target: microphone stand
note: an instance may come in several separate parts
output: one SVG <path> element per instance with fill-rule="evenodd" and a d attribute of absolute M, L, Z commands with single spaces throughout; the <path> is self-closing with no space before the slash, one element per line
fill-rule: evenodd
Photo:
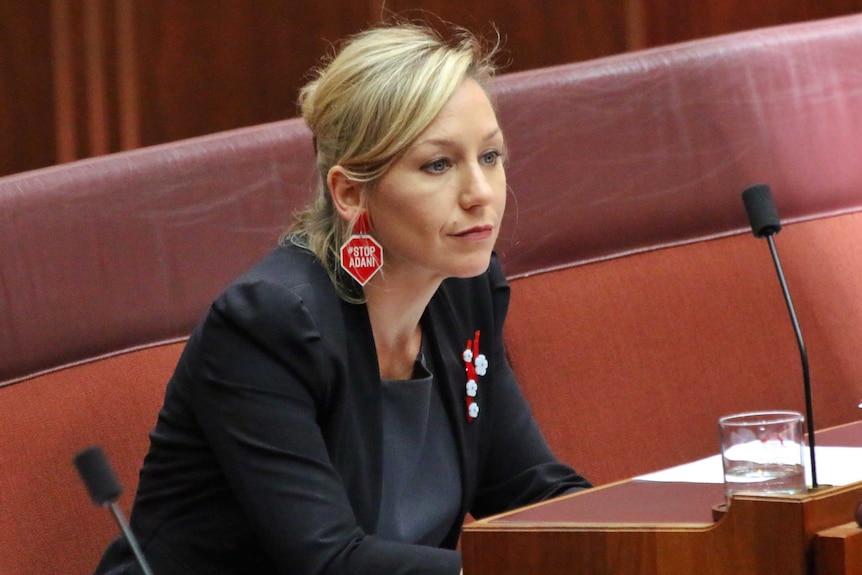
<path fill-rule="evenodd" d="M 131 548 L 136 559 L 144 574 L 145 575 L 153 575 L 149 565 L 141 549 L 133 532 L 125 520 L 123 515 L 116 502 L 110 502 L 108 505 L 112 513 L 126 540 Z"/>
<path fill-rule="evenodd" d="M 812 489 L 817 489 L 818 485 L 816 469 L 815 446 L 815 434 L 813 418 L 813 408 L 808 358 L 801 331 L 784 275 L 772 234 L 770 233 L 766 237 L 788 310 L 794 330 L 801 359 L 804 382 L 807 427 L 810 456 L 810 464 L 812 480 Z"/>
<path fill-rule="evenodd" d="M 74 457 L 73 462 L 93 502 L 101 507 L 109 507 L 128 544 L 131 548 L 135 558 L 144 575 L 153 575 L 152 571 L 133 532 L 125 520 L 117 502 L 122 490 L 102 448 L 98 446 L 94 446 L 81 451 Z"/>

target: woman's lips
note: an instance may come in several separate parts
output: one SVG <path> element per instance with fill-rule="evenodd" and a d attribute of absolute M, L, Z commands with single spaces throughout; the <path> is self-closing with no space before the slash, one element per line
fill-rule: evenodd
<path fill-rule="evenodd" d="M 455 234 L 453 236 L 460 238 L 476 240 L 488 239 L 492 234 L 493 230 L 493 226 L 488 225 L 486 226 L 476 226 Z"/>

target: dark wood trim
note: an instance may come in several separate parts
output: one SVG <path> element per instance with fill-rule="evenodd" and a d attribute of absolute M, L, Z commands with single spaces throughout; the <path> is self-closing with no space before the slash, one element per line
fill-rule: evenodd
<path fill-rule="evenodd" d="M 599 0 L 547 3 L 524 0 L 490 3 L 473 0 L 366 0 L 362 2 L 331 0 L 303 3 L 292 0 L 185 0 L 181 2 L 158 0 L 41 0 L 22 4 L 17 0 L 0 0 L 0 14 L 9 31 L 0 40 L 11 58 L 0 71 L 0 124 L 6 128 L 0 175 L 99 154 L 170 141 L 296 115 L 295 98 L 309 71 L 335 42 L 394 14 L 420 18 L 433 14 L 490 36 L 495 25 L 505 38 L 506 72 L 584 60 L 738 30 L 846 14 L 862 11 L 862 0 L 776 0 L 755 5 L 741 0 L 626 0 L 616 3 Z"/>

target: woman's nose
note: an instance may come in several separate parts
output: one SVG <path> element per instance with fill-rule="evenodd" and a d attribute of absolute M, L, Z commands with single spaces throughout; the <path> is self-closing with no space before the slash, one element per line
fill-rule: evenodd
<path fill-rule="evenodd" d="M 493 200 L 495 191 L 490 179 L 492 175 L 488 173 L 479 164 L 471 164 L 470 168 L 464 176 L 464 181 L 462 182 L 461 201 L 465 208 L 488 204 Z"/>

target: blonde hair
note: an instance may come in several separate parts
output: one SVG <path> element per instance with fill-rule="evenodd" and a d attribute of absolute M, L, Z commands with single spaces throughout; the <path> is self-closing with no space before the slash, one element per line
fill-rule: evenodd
<path fill-rule="evenodd" d="M 366 30 L 348 39 L 339 53 L 316 72 L 316 77 L 301 89 L 299 100 L 301 112 L 314 138 L 318 176 L 317 197 L 310 206 L 296 215 L 294 223 L 281 240 L 299 244 L 311 250 L 325 266 L 340 296 L 349 301 L 362 301 L 362 289 L 339 269 L 339 248 L 350 234 L 352 223 L 342 221 L 336 212 L 326 181 L 329 170 L 336 165 L 341 166 L 350 179 L 364 183 L 362 202 L 379 180 L 417 137 L 434 119 L 465 78 L 472 78 L 485 88 L 496 70 L 492 60 L 499 45 L 499 41 L 488 49 L 476 36 L 461 28 L 452 28 L 448 37 L 426 25 L 397 22 Z"/>

